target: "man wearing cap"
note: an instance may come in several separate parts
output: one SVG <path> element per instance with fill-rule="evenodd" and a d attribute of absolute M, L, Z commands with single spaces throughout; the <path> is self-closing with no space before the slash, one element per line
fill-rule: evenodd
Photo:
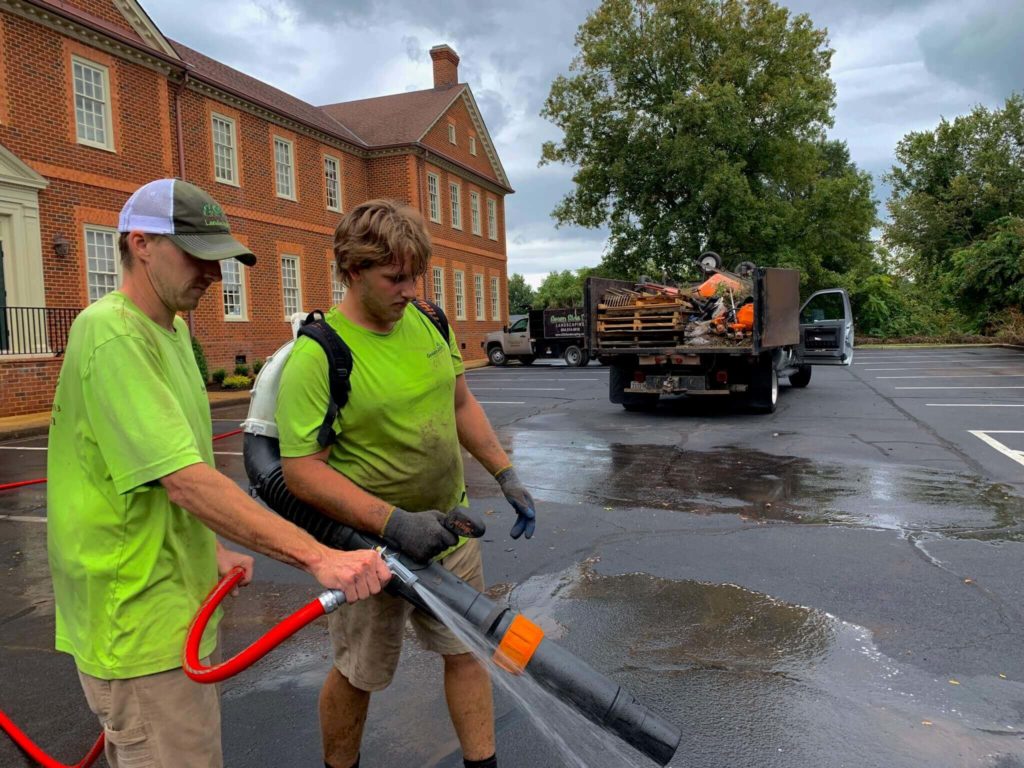
<path fill-rule="evenodd" d="M 256 257 L 232 236 L 220 206 L 200 188 L 169 178 L 143 185 L 124 205 L 119 223 L 123 286 L 84 309 L 72 326 L 54 399 L 48 453 L 48 548 L 55 595 L 57 649 L 73 655 L 88 703 L 105 730 L 107 759 L 112 768 L 222 765 L 217 688 L 191 682 L 179 667 L 187 626 L 219 575 L 242 565 L 246 584 L 252 579 L 253 558 L 222 547 L 214 533 L 309 572 L 325 587 L 343 590 L 350 603 L 378 593 L 390 574 L 377 553 L 333 551 L 254 502 L 234 482 L 214 469 L 211 420 L 206 392 L 194 358 L 187 326 L 177 313 L 194 309 L 207 289 L 221 278 L 219 260 L 235 258 L 251 267 Z M 217 632 L 209 632 L 200 650 L 204 657 L 214 652 Z"/>

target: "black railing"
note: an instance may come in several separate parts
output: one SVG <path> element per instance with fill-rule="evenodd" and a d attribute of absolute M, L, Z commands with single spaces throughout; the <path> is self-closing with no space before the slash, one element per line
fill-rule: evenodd
<path fill-rule="evenodd" d="M 77 308 L 22 307 L 0 306 L 0 356 L 43 354 L 62 354 L 67 344 L 68 335 L 72 322 L 81 310 Z"/>

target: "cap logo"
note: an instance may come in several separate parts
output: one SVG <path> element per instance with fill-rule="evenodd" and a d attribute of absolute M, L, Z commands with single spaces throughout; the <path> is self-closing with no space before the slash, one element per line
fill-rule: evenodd
<path fill-rule="evenodd" d="M 220 226 L 227 227 L 228 223 L 225 215 L 220 205 L 214 202 L 203 204 L 204 225 L 209 226 Z"/>

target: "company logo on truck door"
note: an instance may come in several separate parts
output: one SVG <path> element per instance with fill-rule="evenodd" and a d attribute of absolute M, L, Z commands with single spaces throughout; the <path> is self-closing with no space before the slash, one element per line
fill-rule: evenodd
<path fill-rule="evenodd" d="M 580 310 L 546 310 L 544 314 L 545 336 L 552 338 L 576 337 L 584 335 L 584 313 Z"/>

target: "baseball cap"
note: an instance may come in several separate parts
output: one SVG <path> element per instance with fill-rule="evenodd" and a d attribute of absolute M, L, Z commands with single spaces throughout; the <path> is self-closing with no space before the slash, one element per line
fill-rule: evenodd
<path fill-rule="evenodd" d="M 176 179 L 169 178 L 152 181 L 139 188 L 126 202 L 120 214 L 118 228 L 119 232 L 139 231 L 144 233 L 164 235 L 190 255 L 201 260 L 216 261 L 233 258 L 252 267 L 257 260 L 248 248 L 231 236 L 228 221 L 220 205 L 207 192 L 192 184 Z"/>

